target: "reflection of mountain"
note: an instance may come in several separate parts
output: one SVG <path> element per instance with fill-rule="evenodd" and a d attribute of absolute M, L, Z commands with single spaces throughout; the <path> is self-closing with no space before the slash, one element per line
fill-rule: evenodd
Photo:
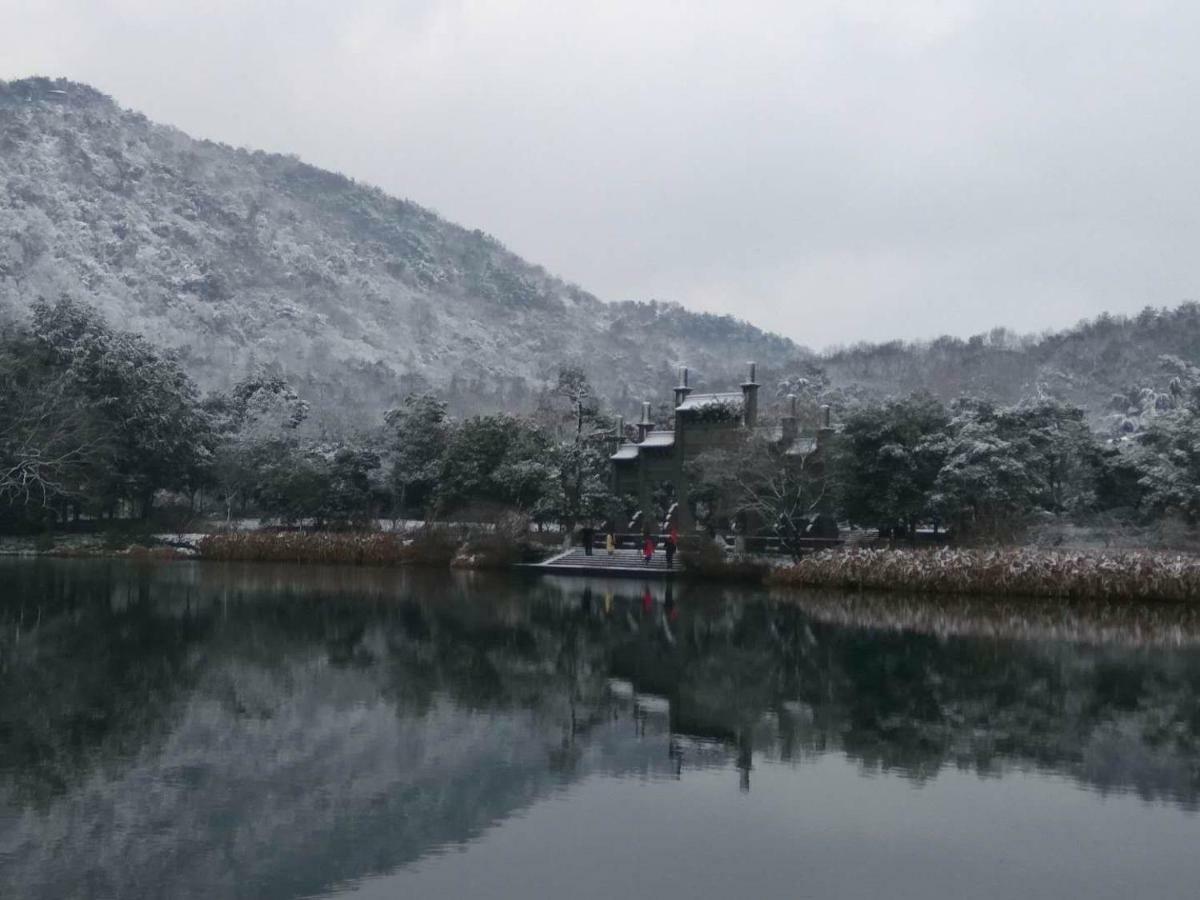
<path fill-rule="evenodd" d="M 666 734 L 649 741 L 621 740 L 619 732 L 633 724 L 602 718 L 595 740 L 571 741 L 568 685 L 521 628 L 506 628 L 467 609 L 431 616 L 415 604 L 356 610 L 352 604 L 304 605 L 288 592 L 264 607 L 245 603 L 249 593 L 197 585 L 150 585 L 145 607 L 120 580 L 104 588 L 105 568 L 90 567 L 86 603 L 74 592 L 59 613 L 87 616 L 87 628 L 57 630 L 45 615 L 37 633 L 26 634 L 18 665 L 43 666 L 62 636 L 94 652 L 52 658 L 56 685 L 73 682 L 71 670 L 94 673 L 109 644 L 153 607 L 159 633 L 108 668 L 131 693 L 104 701 L 146 744 L 100 729 L 88 737 L 94 745 L 77 760 L 59 752 L 61 771 L 40 770 L 32 747 L 8 784 L 5 805 L 24 809 L 0 831 L 0 886 L 20 886 L 32 896 L 221 896 L 286 897 L 309 894 L 340 881 L 392 869 L 440 847 L 470 840 L 497 821 L 593 770 L 636 773 L 667 770 Z M 66 697 L 60 706 L 49 692 L 17 708 L 4 693 L 5 725 L 15 733 L 25 724 L 8 718 L 14 708 L 32 721 L 40 705 L 52 721 L 39 731 L 47 739 L 98 708 L 91 693 Z M 159 688 L 131 673 L 144 667 L 147 671 L 186 670 L 190 675 L 154 706 L 160 721 L 150 723 L 137 713 Z M 185 645 L 169 638 L 178 631 L 203 632 L 204 637 Z M 32 774 L 39 801 L 22 803 L 32 790 L 24 774 Z M 592 710 L 608 701 L 598 680 Z"/>
<path fill-rule="evenodd" d="M 0 603 L 0 815 L 0 894 L 42 896 L 295 896 L 391 869 L 477 836 L 498 821 L 593 773 L 663 777 L 701 765 L 740 765 L 747 780 L 754 755 L 798 762 L 810 754 L 837 751 L 870 766 L 930 779 L 947 763 L 1002 775 L 1009 767 L 1046 767 L 1091 785 L 1194 806 L 1200 794 L 1200 656 L 1193 650 L 954 638 L 832 625 L 757 593 L 678 588 L 645 604 L 641 586 L 515 581 L 383 571 L 183 565 L 137 570 L 111 563 L 0 565 L 0 579 L 17 590 Z M 637 699 L 610 681 L 631 682 Z"/>

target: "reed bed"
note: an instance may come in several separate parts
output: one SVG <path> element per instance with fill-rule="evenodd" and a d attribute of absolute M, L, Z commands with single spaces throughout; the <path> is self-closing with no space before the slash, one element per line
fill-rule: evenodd
<path fill-rule="evenodd" d="M 1200 597 L 1200 557 L 1145 551 L 1115 553 L 1050 551 L 1030 549 L 977 550 L 948 548 L 928 551 L 896 549 L 850 549 L 820 552 L 771 573 L 768 580 L 775 585 L 862 589 L 972 595 L 1003 595 L 1073 599 L 1194 601 Z"/>
<path fill-rule="evenodd" d="M 197 547 L 200 556 L 207 560 L 369 565 L 448 565 L 460 541 L 444 530 L 429 529 L 409 535 L 375 532 L 255 532 L 211 534 L 201 538 Z"/>

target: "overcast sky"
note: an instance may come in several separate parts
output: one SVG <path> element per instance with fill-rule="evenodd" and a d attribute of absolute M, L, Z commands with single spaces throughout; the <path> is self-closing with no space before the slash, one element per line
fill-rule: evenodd
<path fill-rule="evenodd" d="M 670 299 L 696 309 L 731 313 L 810 345 L 977 332 L 999 324 L 1027 332 L 1071 324 L 1082 317 L 1200 298 L 1197 282 L 1200 228 L 1200 3 L 882 0 L 864 3 L 527 0 L 206 0 L 0 0 L 0 78 L 57 74 L 90 83 L 122 103 L 201 138 L 290 153 L 424 204 L 456 222 L 490 232 L 521 255 L 607 299 Z"/>

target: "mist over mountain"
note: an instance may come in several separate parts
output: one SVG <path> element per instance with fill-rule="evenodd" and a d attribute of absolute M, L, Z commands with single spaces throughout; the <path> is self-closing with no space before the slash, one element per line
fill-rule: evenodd
<path fill-rule="evenodd" d="M 447 222 L 425 208 L 292 158 L 198 140 L 124 109 L 93 88 L 61 79 L 32 78 L 0 84 L 0 317 L 21 317 L 39 297 L 73 296 L 98 307 L 115 327 L 136 331 L 174 352 L 203 389 L 222 389 L 264 363 L 285 373 L 327 423 L 351 422 L 375 415 L 413 389 L 436 389 L 460 412 L 528 407 L 562 364 L 579 364 L 617 409 L 630 410 L 640 398 L 664 398 L 679 363 L 691 365 L 697 383 L 722 386 L 743 380 L 745 359 L 779 370 L 809 354 L 792 342 L 728 317 L 691 313 L 675 303 L 605 302 L 508 252 L 495 238 Z"/>

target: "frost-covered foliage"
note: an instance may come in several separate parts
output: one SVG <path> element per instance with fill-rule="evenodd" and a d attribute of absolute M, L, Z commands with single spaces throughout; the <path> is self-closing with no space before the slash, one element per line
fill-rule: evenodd
<path fill-rule="evenodd" d="M 964 400 L 956 403 L 944 437 L 935 442 L 943 460 L 934 483 L 930 506 L 944 519 L 960 531 L 983 530 L 993 534 L 1032 511 L 1064 512 L 1090 509 L 1095 503 L 1094 479 L 1097 456 L 1095 441 L 1084 420 L 1082 409 L 1051 401 L 1029 402 L 1010 407 L 998 407 L 986 401 Z"/>
<path fill-rule="evenodd" d="M 602 395 L 626 408 L 661 392 L 678 362 L 690 362 L 700 379 L 718 385 L 734 380 L 745 358 L 780 366 L 803 355 L 795 345 L 730 318 L 689 313 L 674 303 L 606 303 L 518 258 L 487 234 L 448 223 L 421 206 L 287 157 L 199 141 L 126 110 L 86 86 L 61 80 L 29 79 L 0 84 L 0 319 L 25 317 L 37 298 L 68 294 L 98 307 L 108 319 L 178 353 L 180 363 L 202 388 L 227 391 L 265 364 L 273 364 L 313 405 L 314 420 L 342 431 L 372 420 L 409 393 L 433 389 L 460 415 L 530 407 L 540 387 L 550 386 L 561 361 L 577 360 Z"/>
<path fill-rule="evenodd" d="M 391 484 L 397 513 L 411 510 L 423 511 L 429 508 L 438 484 L 440 465 L 450 436 L 446 404 L 429 393 L 411 394 L 400 406 L 385 413 L 385 442 L 391 457 Z"/>
<path fill-rule="evenodd" d="M 161 354 L 140 336 L 111 328 L 93 309 L 64 298 L 52 304 L 40 300 L 33 306 L 31 326 L 12 328 L 0 341 L 0 494 L 0 501 L 11 507 L 65 510 L 66 505 L 96 513 L 114 511 L 121 502 L 145 512 L 159 489 L 194 489 L 210 461 L 215 440 L 210 419 L 201 411 L 195 386 L 172 358 Z"/>
<path fill-rule="evenodd" d="M 932 490 L 945 456 L 942 445 L 949 418 L 942 405 L 930 396 L 917 395 L 909 398 L 862 408 L 846 419 L 840 441 L 844 451 L 840 456 L 843 514 L 848 520 L 878 527 L 909 527 L 932 514 Z"/>
<path fill-rule="evenodd" d="M 929 395 L 916 395 L 905 400 L 860 404 L 848 414 L 836 442 L 835 471 L 841 520 L 910 534 L 918 523 L 941 523 L 959 539 L 1006 539 L 1016 536 L 1036 515 L 1083 519 L 1102 510 L 1132 522 L 1180 515 L 1188 524 L 1200 521 L 1200 411 L 1200 379 L 1178 376 L 1172 382 L 1173 406 L 1157 415 L 1149 428 L 1117 442 L 1090 431 L 1082 408 L 1039 396 L 1007 407 L 975 398 L 962 398 L 947 408 Z"/>

